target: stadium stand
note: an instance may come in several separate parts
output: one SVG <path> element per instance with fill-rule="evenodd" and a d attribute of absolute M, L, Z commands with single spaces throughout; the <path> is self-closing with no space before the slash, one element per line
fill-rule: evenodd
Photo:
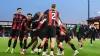
<path fill-rule="evenodd" d="M 0 37 L 8 37 L 12 26 L 12 21 L 0 21 Z M 75 27 L 76 24 L 66 24 L 68 28 L 69 27 L 71 28 Z"/>
<path fill-rule="evenodd" d="M 0 21 L 0 37 L 8 37 L 11 29 L 12 23 L 12 21 Z"/>

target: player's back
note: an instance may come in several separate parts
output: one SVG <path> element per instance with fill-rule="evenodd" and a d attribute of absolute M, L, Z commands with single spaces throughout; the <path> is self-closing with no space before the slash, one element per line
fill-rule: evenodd
<path fill-rule="evenodd" d="M 48 23 L 48 25 L 55 25 L 56 21 L 55 23 L 55 20 L 58 19 L 59 14 L 57 10 L 49 9 L 45 11 L 44 14 L 46 15 Z"/>

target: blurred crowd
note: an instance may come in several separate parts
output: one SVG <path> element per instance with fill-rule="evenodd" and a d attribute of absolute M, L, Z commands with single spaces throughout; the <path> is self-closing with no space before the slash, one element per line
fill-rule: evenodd
<path fill-rule="evenodd" d="M 0 37 L 9 37 L 10 31 L 10 29 L 4 29 L 6 30 L 1 29 L 0 32 Z"/>

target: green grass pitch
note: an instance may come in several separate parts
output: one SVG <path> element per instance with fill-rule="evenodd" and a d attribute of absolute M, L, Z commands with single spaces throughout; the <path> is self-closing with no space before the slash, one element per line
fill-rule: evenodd
<path fill-rule="evenodd" d="M 77 40 L 72 40 L 72 42 L 73 42 L 75 46 L 78 50 L 80 53 L 76 56 L 100 56 L 100 40 L 97 40 L 93 42 L 93 46 L 90 46 L 90 41 L 88 40 L 84 41 L 84 45 L 83 49 L 79 49 Z M 30 54 L 31 48 L 31 47 L 26 51 L 25 55 L 21 55 L 20 52 L 21 48 L 20 50 L 19 42 L 17 42 L 17 44 L 16 49 L 15 49 L 13 54 L 12 54 L 9 52 L 5 53 L 5 52 L 7 48 L 8 38 L 0 38 L 0 56 L 38 56 L 36 52 L 35 54 Z M 65 51 L 65 55 L 63 56 L 73 56 L 74 51 L 72 50 L 68 44 L 64 43 L 63 46 L 65 50 L 63 51 Z M 55 46 L 55 51 L 56 53 L 56 49 L 57 49 Z M 31 39 L 28 39 L 28 43 L 30 40 Z M 41 42 L 40 40 L 39 42 Z M 50 48 L 49 47 L 49 49 L 50 49 Z M 41 56 L 41 55 L 40 54 L 40 56 Z M 56 56 L 56 55 L 55 54 L 55 56 Z"/>

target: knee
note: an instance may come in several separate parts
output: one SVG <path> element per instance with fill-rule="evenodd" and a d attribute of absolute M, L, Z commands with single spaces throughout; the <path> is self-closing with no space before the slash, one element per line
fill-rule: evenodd
<path fill-rule="evenodd" d="M 17 40 L 18 38 L 19 37 L 15 37 L 14 40 Z"/>
<path fill-rule="evenodd" d="M 24 40 L 27 40 L 27 37 L 24 37 Z"/>
<path fill-rule="evenodd" d="M 9 40 L 12 40 L 12 36 L 11 37 L 10 35 Z"/>
<path fill-rule="evenodd" d="M 69 45 L 72 45 L 72 42 L 68 42 Z"/>
<path fill-rule="evenodd" d="M 51 49 L 54 49 L 54 45 L 51 45 Z"/>
<path fill-rule="evenodd" d="M 46 39 L 45 43 L 49 44 L 48 43 L 48 39 Z"/>

